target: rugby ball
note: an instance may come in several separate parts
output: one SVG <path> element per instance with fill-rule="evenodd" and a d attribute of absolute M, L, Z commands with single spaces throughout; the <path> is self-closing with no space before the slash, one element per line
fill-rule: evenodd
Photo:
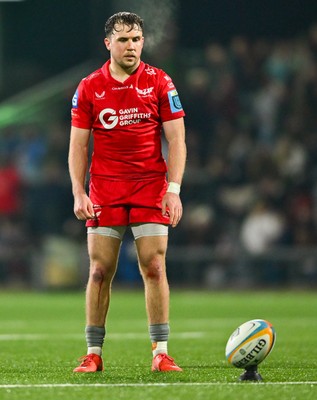
<path fill-rule="evenodd" d="M 231 335 L 228 340 L 225 351 L 226 357 L 230 364 L 238 368 L 246 368 L 258 365 L 266 358 L 271 351 L 274 345 L 276 336 L 275 330 L 270 322 L 262 319 L 255 319 L 246 322 L 239 326 Z"/>

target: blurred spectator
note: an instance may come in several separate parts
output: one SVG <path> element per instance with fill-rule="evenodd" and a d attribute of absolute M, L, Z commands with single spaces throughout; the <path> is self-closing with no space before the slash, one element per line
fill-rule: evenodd
<path fill-rule="evenodd" d="M 182 245 L 208 245 L 214 243 L 217 232 L 213 224 L 214 220 L 214 211 L 210 205 L 201 203 L 199 204 L 189 204 L 186 210 L 182 224 L 183 230 L 185 234 L 182 241 Z"/>
<path fill-rule="evenodd" d="M 314 58 L 317 60 L 317 24 L 315 23 L 309 28 L 308 33 L 308 45 L 311 52 Z"/>
<path fill-rule="evenodd" d="M 34 235 L 59 234 L 63 234 L 63 226 L 67 219 L 72 217 L 72 211 L 73 207 L 72 200 L 72 194 L 68 182 L 65 182 L 66 163 L 62 164 L 54 160 L 47 160 L 41 169 L 42 177 L 40 184 L 34 185 L 30 185 L 27 194 L 26 205 L 27 203 L 27 219 Z"/>
<path fill-rule="evenodd" d="M 241 226 L 241 241 L 245 249 L 249 252 L 255 254 L 260 254 L 278 244 L 282 237 L 285 229 L 285 223 L 282 215 L 267 204 L 259 200 L 254 206 L 246 217 Z"/>
<path fill-rule="evenodd" d="M 272 157 L 275 159 L 280 177 L 283 179 L 296 181 L 302 177 L 303 177 L 306 171 L 307 157 L 307 152 L 303 144 L 298 141 L 293 139 L 287 135 L 284 135 L 276 141 L 275 149 L 274 149 Z"/>
<path fill-rule="evenodd" d="M 285 284 L 288 278 L 287 273 L 284 263 L 279 262 L 274 258 L 265 258 L 258 257 L 273 250 L 283 243 L 284 238 L 287 228 L 283 213 L 273 208 L 269 203 L 259 200 L 253 207 L 241 224 L 240 238 L 243 248 L 251 255 L 251 259 L 244 261 L 249 271 L 248 275 L 253 277 L 253 281 L 263 285 L 268 284 L 272 285 Z"/>
<path fill-rule="evenodd" d="M 20 129 L 20 141 L 17 150 L 17 165 L 23 178 L 26 183 L 31 184 L 38 182 L 42 177 L 42 169 L 41 169 L 47 149 L 46 138 L 46 127 L 42 127 L 34 125 L 26 125 Z"/>
<path fill-rule="evenodd" d="M 284 41 L 279 41 L 273 45 L 273 47 L 268 55 L 264 65 L 264 69 L 266 73 L 269 80 L 281 83 L 287 85 L 292 77 L 293 69 L 293 59 L 292 57 L 293 47 L 291 42 L 283 40 Z"/>
<path fill-rule="evenodd" d="M 20 215 L 22 211 L 22 191 L 23 185 L 21 177 L 16 165 L 15 165 L 13 156 L 10 153 L 6 154 L 1 153 L 0 158 L 0 216 L 13 216 Z"/>
<path fill-rule="evenodd" d="M 32 248 L 31 239 L 26 226 L 21 220 L 14 217 L 6 217 L 0 216 L 0 282 L 7 284 L 12 284 L 25 287 L 31 284 L 31 257 L 30 257 Z"/>

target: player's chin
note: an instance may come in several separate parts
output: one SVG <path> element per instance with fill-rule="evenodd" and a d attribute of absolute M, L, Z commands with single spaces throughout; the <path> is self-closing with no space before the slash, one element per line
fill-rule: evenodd
<path fill-rule="evenodd" d="M 137 62 L 137 61 L 136 57 L 132 56 L 127 56 L 124 58 L 124 62 L 126 66 L 132 66 L 136 64 Z"/>

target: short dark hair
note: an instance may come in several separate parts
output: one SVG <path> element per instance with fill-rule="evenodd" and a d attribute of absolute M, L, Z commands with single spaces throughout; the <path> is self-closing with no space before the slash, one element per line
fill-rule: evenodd
<path fill-rule="evenodd" d="M 143 33 L 143 19 L 136 14 L 135 13 L 127 12 L 118 12 L 110 17 L 106 22 L 105 25 L 105 29 L 106 37 L 108 37 L 112 34 L 115 29 L 115 25 L 118 24 L 123 24 L 129 26 L 131 31 L 133 29 L 136 24 Z"/>

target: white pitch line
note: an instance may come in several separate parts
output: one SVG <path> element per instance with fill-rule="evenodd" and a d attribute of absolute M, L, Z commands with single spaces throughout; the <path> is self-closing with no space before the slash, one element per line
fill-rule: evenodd
<path fill-rule="evenodd" d="M 112 384 L 108 383 L 82 384 L 71 383 L 59 384 L 4 384 L 0 385 L 0 389 L 39 388 L 62 388 L 85 387 L 114 387 L 157 387 L 180 386 L 232 386 L 243 385 L 246 383 L 236 382 L 191 382 L 161 383 L 155 383 L 122 383 Z M 301 382 L 262 382 L 256 383 L 257 385 L 272 386 L 298 385 L 313 386 L 317 385 L 317 381 L 303 381 Z"/>

